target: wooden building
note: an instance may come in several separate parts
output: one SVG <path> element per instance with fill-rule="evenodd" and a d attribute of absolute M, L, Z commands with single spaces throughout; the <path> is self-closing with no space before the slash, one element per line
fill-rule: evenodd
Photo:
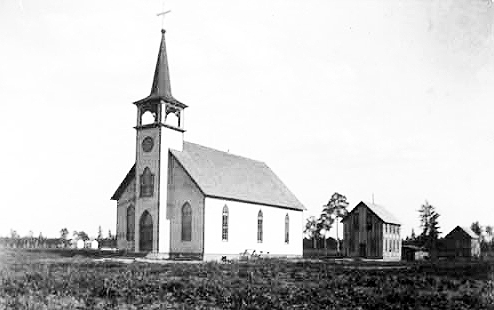
<path fill-rule="evenodd" d="M 344 232 L 343 249 L 345 256 L 354 257 L 370 258 L 392 260 L 401 260 L 401 252 L 400 223 L 394 216 L 383 207 L 375 204 L 360 202 L 341 220 L 344 227 Z"/>
<path fill-rule="evenodd" d="M 402 260 L 411 261 L 415 261 L 424 260 L 429 258 L 429 253 L 422 247 L 414 245 L 409 244 L 405 244 L 403 245 L 402 246 Z"/>
<path fill-rule="evenodd" d="M 480 256 L 480 239 L 478 235 L 469 228 L 467 227 L 456 226 L 453 230 L 446 235 L 443 240 L 443 250 L 441 256 L 452 258 L 476 258 Z"/>

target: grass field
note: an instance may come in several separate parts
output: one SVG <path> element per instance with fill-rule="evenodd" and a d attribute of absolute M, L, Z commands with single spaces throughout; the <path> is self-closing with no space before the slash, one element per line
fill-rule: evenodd
<path fill-rule="evenodd" d="M 435 309 L 494 309 L 494 270 L 491 263 L 451 263 L 404 265 L 371 263 L 297 262 L 267 259 L 245 264 L 197 263 L 179 263 L 155 264 L 132 262 L 99 261 L 96 253 L 72 252 L 52 252 L 0 249 L 0 309 L 204 309 Z"/>

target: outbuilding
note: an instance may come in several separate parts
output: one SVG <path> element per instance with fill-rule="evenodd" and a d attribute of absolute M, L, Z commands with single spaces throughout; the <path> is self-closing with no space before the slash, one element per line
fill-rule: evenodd
<path fill-rule="evenodd" d="M 451 258 L 475 258 L 480 256 L 480 237 L 468 227 L 456 226 L 453 230 L 446 235 L 443 240 L 444 250 L 444 256 Z"/>

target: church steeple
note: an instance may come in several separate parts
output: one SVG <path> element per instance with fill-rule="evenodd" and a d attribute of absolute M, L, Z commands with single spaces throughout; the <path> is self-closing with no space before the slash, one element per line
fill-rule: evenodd
<path fill-rule="evenodd" d="M 162 29 L 160 46 L 150 94 L 146 97 L 134 103 L 137 109 L 136 142 L 135 187 L 135 223 L 139 223 L 139 231 L 136 224 L 134 243 L 136 251 L 147 251 L 167 253 L 170 251 L 170 220 L 167 215 L 169 168 L 170 150 L 183 151 L 184 124 L 183 120 L 185 105 L 174 98 L 171 93 L 170 80 L 165 40 L 165 31 Z"/>
<path fill-rule="evenodd" d="M 150 96 L 151 95 L 162 97 L 170 99 L 175 100 L 171 93 L 171 89 L 169 72 L 167 54 L 166 50 L 165 35 L 166 30 L 162 29 L 161 31 L 162 35 L 160 47 L 157 61 L 155 70 L 151 92 Z"/>
<path fill-rule="evenodd" d="M 162 122 L 166 125 L 167 116 L 172 112 L 178 119 L 178 124 L 172 126 L 183 131 L 182 124 L 182 112 L 187 106 L 173 97 L 171 92 L 170 77 L 166 48 L 165 35 L 165 31 L 163 28 L 160 33 L 162 33 L 159 51 L 153 79 L 151 91 L 150 95 L 138 101 L 134 102 L 138 108 L 138 122 L 137 127 L 144 125 L 142 121 L 142 115 L 146 112 L 151 112 L 154 117 L 154 124 L 161 124 Z M 162 120 L 162 110 L 164 113 L 164 120 Z M 162 107 L 164 104 L 164 110 Z"/>

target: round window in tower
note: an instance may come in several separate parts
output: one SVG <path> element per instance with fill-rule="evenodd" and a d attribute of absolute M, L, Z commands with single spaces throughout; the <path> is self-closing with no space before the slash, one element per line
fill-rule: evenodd
<path fill-rule="evenodd" d="M 150 152 L 152 149 L 154 145 L 154 142 L 152 137 L 148 136 L 144 138 L 142 142 L 142 147 L 144 152 Z"/>

